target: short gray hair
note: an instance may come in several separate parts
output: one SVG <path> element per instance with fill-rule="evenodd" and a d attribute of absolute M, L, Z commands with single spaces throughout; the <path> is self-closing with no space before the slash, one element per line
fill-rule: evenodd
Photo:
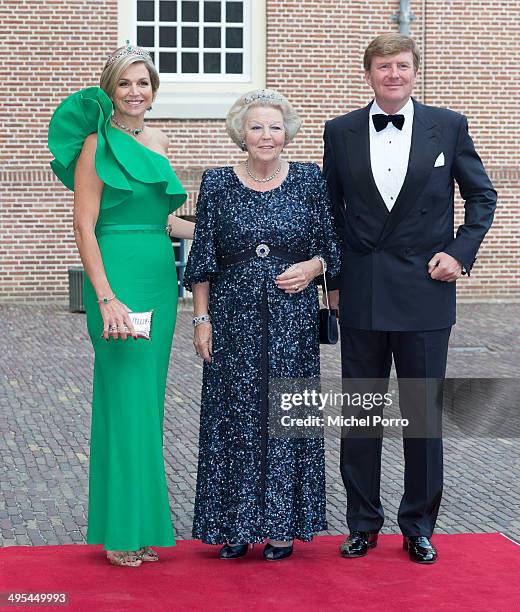
<path fill-rule="evenodd" d="M 285 97 L 273 90 L 261 89 L 245 93 L 237 99 L 229 111 L 226 120 L 226 128 L 229 135 L 233 142 L 244 151 L 243 143 L 246 117 L 248 111 L 252 108 L 260 106 L 278 109 L 282 113 L 285 132 L 285 145 L 293 140 L 300 128 L 301 124 L 301 119 L 295 110 Z"/>
<path fill-rule="evenodd" d="M 130 49 L 134 49 L 141 53 L 141 55 L 132 52 L 124 53 L 129 47 L 124 45 L 112 53 L 109 57 L 100 77 L 100 86 L 110 98 L 114 95 L 118 82 L 123 74 L 130 65 L 140 62 L 144 64 L 148 71 L 150 77 L 150 81 L 154 99 L 160 84 L 160 80 L 158 72 L 148 52 L 139 47 L 130 47 Z"/>

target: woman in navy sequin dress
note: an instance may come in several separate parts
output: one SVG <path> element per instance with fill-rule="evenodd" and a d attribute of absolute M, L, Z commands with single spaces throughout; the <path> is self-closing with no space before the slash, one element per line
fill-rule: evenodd
<path fill-rule="evenodd" d="M 276 92 L 261 90 L 240 97 L 231 110 L 226 124 L 231 137 L 248 154 L 247 163 L 205 171 L 198 199 L 195 235 L 183 282 L 194 293 L 196 351 L 204 358 L 198 470 L 193 536 L 208 544 L 224 544 L 220 552 L 221 558 L 236 558 L 247 553 L 247 544 L 269 540 L 264 550 L 265 559 L 279 559 L 291 555 L 293 538 L 309 541 L 316 532 L 326 529 L 324 449 L 323 439 L 277 439 L 268 437 L 268 382 L 274 378 L 291 379 L 319 376 L 318 295 L 314 279 L 322 273 L 322 257 L 331 276 L 339 272 L 339 248 L 332 224 L 327 187 L 317 164 L 286 162 L 279 157 L 284 145 L 294 137 L 301 123 L 290 104 Z"/>

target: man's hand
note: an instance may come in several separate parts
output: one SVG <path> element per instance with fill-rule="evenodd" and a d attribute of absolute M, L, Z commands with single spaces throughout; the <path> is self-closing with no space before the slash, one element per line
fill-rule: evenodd
<path fill-rule="evenodd" d="M 428 264 L 428 272 L 433 280 L 448 282 L 452 282 L 458 279 L 462 274 L 462 265 L 454 258 L 448 254 L 443 252 L 439 252 L 434 255 Z"/>
<path fill-rule="evenodd" d="M 328 291 L 329 302 L 328 306 L 329 304 L 330 309 L 334 310 L 339 311 L 339 290 L 330 290 L 331 291 Z M 323 292 L 323 303 L 326 307 L 327 306 L 326 295 L 325 297 L 325 292 Z"/>

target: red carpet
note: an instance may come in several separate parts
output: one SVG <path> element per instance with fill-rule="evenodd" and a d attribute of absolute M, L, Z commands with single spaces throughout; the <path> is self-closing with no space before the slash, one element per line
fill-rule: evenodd
<path fill-rule="evenodd" d="M 261 546 L 235 562 L 216 559 L 217 548 L 190 541 L 179 541 L 175 548 L 159 549 L 161 562 L 144 564 L 139 568 L 120 568 L 109 566 L 104 559 L 101 547 L 81 545 L 38 547 L 12 547 L 0 549 L 0 591 L 37 592 L 69 592 L 69 603 L 66 607 L 26 605 L 14 608 L 21 610 L 122 611 L 144 609 L 161 611 L 166 610 L 257 610 L 312 611 L 355 610 L 368 611 L 449 610 L 480 612 L 520 610 L 520 547 L 499 534 L 465 534 L 461 535 L 436 535 L 434 540 L 439 552 L 439 561 L 433 566 L 421 566 L 410 562 L 401 547 L 401 537 L 393 535 L 381 536 L 378 547 L 365 558 L 355 560 L 341 559 L 337 551 L 343 537 L 318 537 L 311 544 L 296 543 L 294 556 L 286 561 L 267 563 L 261 557 Z"/>

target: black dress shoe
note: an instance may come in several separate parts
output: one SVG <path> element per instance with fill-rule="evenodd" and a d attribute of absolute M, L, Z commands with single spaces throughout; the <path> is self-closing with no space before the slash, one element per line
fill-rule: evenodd
<path fill-rule="evenodd" d="M 219 557 L 222 559 L 234 559 L 242 557 L 246 555 L 248 551 L 248 544 L 240 544 L 234 545 L 226 544 L 219 550 Z"/>
<path fill-rule="evenodd" d="M 264 559 L 271 561 L 280 560 L 287 558 L 292 555 L 293 551 L 293 544 L 284 547 L 272 546 L 269 542 L 264 546 L 263 555 Z"/>
<path fill-rule="evenodd" d="M 426 536 L 414 536 L 406 537 L 403 538 L 403 548 L 408 551 L 410 560 L 422 564 L 433 564 L 437 559 L 437 551 Z"/>
<path fill-rule="evenodd" d="M 356 558 L 366 556 L 369 549 L 377 547 L 378 534 L 364 531 L 359 531 L 353 530 L 340 547 L 340 555 L 346 558 Z"/>

